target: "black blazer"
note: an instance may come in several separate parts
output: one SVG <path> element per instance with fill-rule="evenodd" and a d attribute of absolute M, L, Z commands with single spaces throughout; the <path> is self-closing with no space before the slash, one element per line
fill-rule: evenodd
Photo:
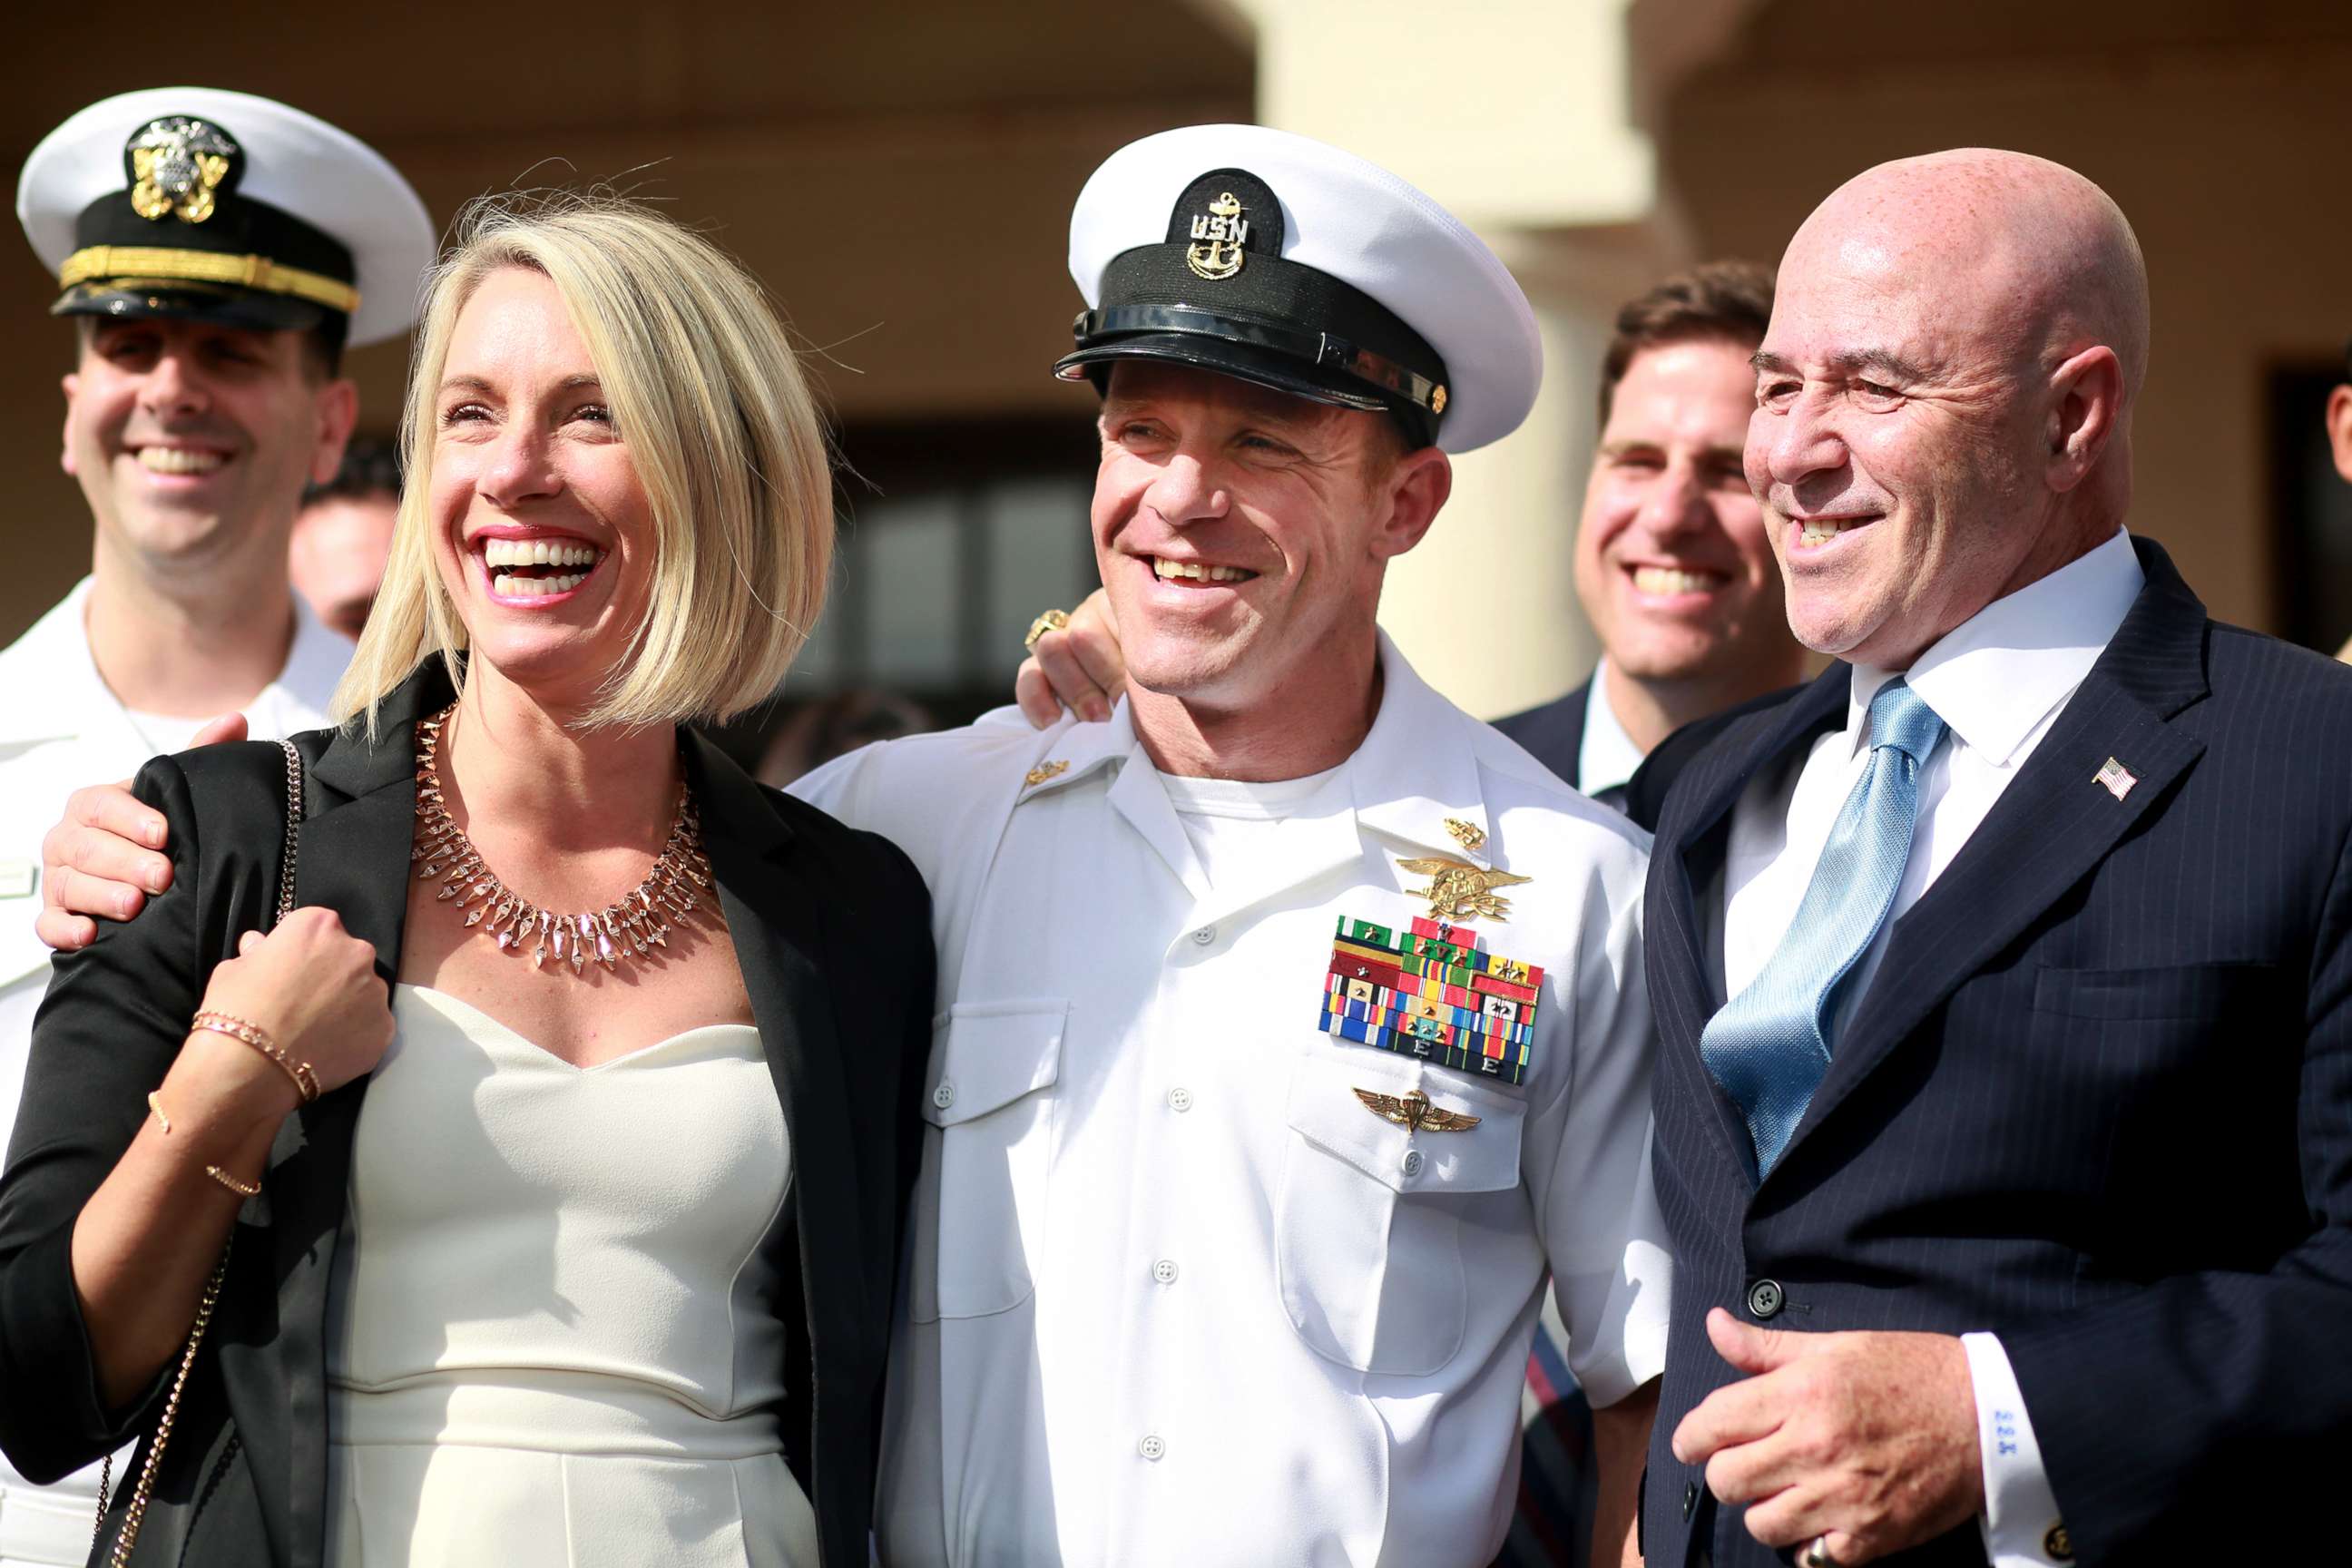
<path fill-rule="evenodd" d="M 1580 789 L 1580 753 L 1591 684 L 1591 679 L 1563 697 L 1536 708 L 1493 721 L 1493 727 L 1529 752 L 1563 781 Z"/>
<path fill-rule="evenodd" d="M 709 860 L 787 1124 L 793 1161 L 793 1204 L 766 1243 L 803 1283 L 788 1318 L 786 1458 L 814 1502 L 826 1565 L 866 1563 L 880 1400 L 902 1220 L 919 1158 L 919 1097 L 930 1039 L 935 961 L 925 885 L 897 847 L 756 784 L 698 736 L 687 748 Z M 139 920 L 102 928 L 90 948 L 59 957 L 36 1028 L 0 1207 L 0 1446 L 29 1479 L 49 1481 L 151 1430 L 176 1359 L 131 1409 L 103 1409 L 70 1274 L 69 1238 L 79 1211 L 125 1152 L 181 1042 L 214 964 L 273 912 L 284 816 L 284 759 L 277 745 L 243 744 L 154 760 L 140 772 L 135 793 L 168 816 L 175 882 Z M 327 1473 L 323 1323 L 363 1079 L 289 1116 L 273 1147 L 262 1193 L 240 1212 L 218 1310 L 167 1447 L 137 1561 L 312 1568 L 322 1557 Z M 309 810 L 299 844 L 299 901 L 336 909 L 349 930 L 373 943 L 387 984 L 398 972 L 415 813 L 414 721 L 449 701 L 450 684 L 436 658 L 385 701 L 380 745 L 352 732 L 319 731 L 295 738 L 309 765 Z"/>
<path fill-rule="evenodd" d="M 1709 1546 L 1719 1568 L 1777 1563 L 1666 1446 L 1682 1416 L 1734 1374 L 1711 1351 L 1701 1320 L 1718 1305 L 1784 1330 L 1996 1331 L 2013 1363 L 2077 1561 L 2087 1565 L 2233 1557 L 2282 1499 L 2295 1510 L 2330 1494 L 2352 1440 L 2352 671 L 2311 652 L 2212 622 L 2158 546 L 2139 541 L 2147 585 L 2095 668 L 1958 857 L 1901 921 L 1785 1155 L 1759 1187 L 1747 1173 L 1741 1121 L 1700 1060 L 1699 1033 L 1724 1000 L 1706 963 L 1696 901 L 1717 891 L 1734 803 L 1759 771 L 1786 763 L 1847 713 L 1848 668 L 1670 741 L 1658 763 L 1683 764 L 1664 804 L 1648 887 L 1647 969 L 1657 1027 L 1655 1177 L 1678 1262 L 1667 1368 L 1649 1465 L 1643 1530 L 1651 1563 L 1682 1568 Z M 1982 1563 L 1973 1521 L 1898 1560 L 1916 1563 Z M 2137 780 L 2120 800 L 2094 778 L 2112 757 Z"/>

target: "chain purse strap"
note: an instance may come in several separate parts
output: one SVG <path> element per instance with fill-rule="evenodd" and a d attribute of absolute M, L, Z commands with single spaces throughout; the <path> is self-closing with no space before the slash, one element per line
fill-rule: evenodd
<path fill-rule="evenodd" d="M 235 1227 L 206 1285 L 152 1440 L 148 1444 L 121 1533 L 108 1560 L 110 1568 L 126 1568 L 142 1528 L 162 1458 L 176 1421 L 183 1395 L 222 1289 Z M 303 769 L 299 752 L 290 741 L 279 741 L 287 766 L 287 812 L 278 889 L 272 926 L 281 921 L 293 908 L 299 829 L 304 811 Z M 98 1512 L 92 1537 L 93 1551 L 102 1540 L 112 1481 L 110 1453 L 102 1461 Z"/>

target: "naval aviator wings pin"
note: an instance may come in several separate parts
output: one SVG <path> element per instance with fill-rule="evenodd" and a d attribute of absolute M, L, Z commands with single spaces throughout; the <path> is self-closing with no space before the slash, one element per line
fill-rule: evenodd
<path fill-rule="evenodd" d="M 1477 1115 L 1454 1111 L 1434 1105 L 1426 1094 L 1416 1089 L 1399 1098 L 1356 1087 L 1352 1091 L 1369 1110 L 1413 1132 L 1467 1131 L 1478 1125 L 1483 1119 Z"/>
<path fill-rule="evenodd" d="M 1517 1085 L 1523 1082 L 1530 1064 L 1534 1026 L 1544 970 L 1475 948 L 1476 933 L 1439 921 L 1414 918 L 1408 932 L 1340 916 L 1326 979 L 1318 1027 L 1330 1036 Z"/>

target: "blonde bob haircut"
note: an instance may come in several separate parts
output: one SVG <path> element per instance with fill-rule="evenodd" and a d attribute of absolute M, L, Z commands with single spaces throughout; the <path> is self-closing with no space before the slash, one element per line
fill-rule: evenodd
<path fill-rule="evenodd" d="M 438 653 L 462 690 L 467 633 L 435 563 L 431 500 L 439 391 L 457 317 L 482 280 L 504 268 L 529 268 L 553 283 L 587 349 L 649 505 L 654 540 L 650 608 L 584 720 L 592 724 L 630 726 L 726 719 L 772 694 L 823 608 L 835 534 L 831 470 L 820 416 L 786 330 L 757 283 L 713 244 L 638 203 L 600 194 L 481 197 L 460 216 L 454 245 L 425 281 L 421 326 L 400 432 L 404 483 L 385 574 L 352 663 L 331 702 L 338 723 L 362 714 L 373 740 L 379 704 L 430 654 Z"/>

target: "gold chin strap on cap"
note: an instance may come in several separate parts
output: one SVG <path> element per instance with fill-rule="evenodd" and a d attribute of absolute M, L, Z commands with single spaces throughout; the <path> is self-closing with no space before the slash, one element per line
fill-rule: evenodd
<path fill-rule="evenodd" d="M 59 271 L 59 287 L 66 289 L 94 280 L 117 282 L 128 287 L 189 282 L 232 286 L 296 297 L 349 314 L 356 311 L 361 296 L 353 286 L 322 274 L 278 264 L 265 257 L 156 247 L 97 246 L 79 250 L 67 258 Z"/>

